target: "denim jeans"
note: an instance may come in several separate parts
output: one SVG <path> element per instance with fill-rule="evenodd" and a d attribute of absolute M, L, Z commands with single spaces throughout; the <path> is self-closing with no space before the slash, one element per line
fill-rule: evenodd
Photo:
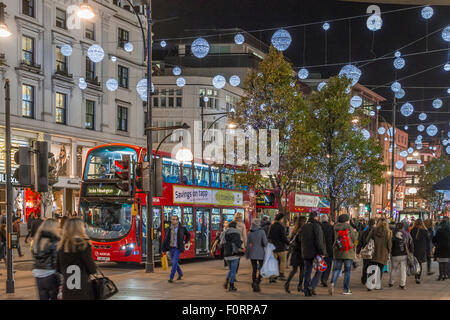
<path fill-rule="evenodd" d="M 311 280 L 311 276 L 313 268 L 313 260 L 315 259 L 304 259 L 305 265 L 304 285 L 304 289 L 305 293 L 308 289 L 314 289 L 317 285 L 321 277 L 322 273 L 323 272 L 318 271 L 317 270 L 313 278 Z"/>
<path fill-rule="evenodd" d="M 59 284 L 58 277 L 54 274 L 50 275 L 50 276 L 42 278 L 36 278 L 37 282 L 38 291 L 40 300 L 57 300 L 58 288 Z"/>
<path fill-rule="evenodd" d="M 344 265 L 344 290 L 347 291 L 349 290 L 351 274 L 351 269 L 353 261 L 350 259 L 338 259 L 333 261 L 333 272 L 331 282 L 334 286 L 336 283 L 342 268 L 342 265 Z"/>
<path fill-rule="evenodd" d="M 230 283 L 234 283 L 235 281 L 237 270 L 239 262 L 240 259 L 238 258 L 239 259 L 229 260 L 227 262 L 229 269 L 229 271 L 227 275 L 227 279 L 229 279 Z"/>
<path fill-rule="evenodd" d="M 172 261 L 172 267 L 170 277 L 171 281 L 174 277 L 176 272 L 178 272 L 179 276 L 182 276 L 183 274 L 180 267 L 178 262 L 179 260 L 180 252 L 178 248 L 172 248 L 174 247 L 170 248 L 170 253 Z"/>
<path fill-rule="evenodd" d="M 321 281 L 325 283 L 328 281 L 330 273 L 331 273 L 332 268 L 332 264 L 333 258 L 331 257 L 325 257 L 324 259 L 327 265 L 327 269 L 323 272 L 321 277 Z"/>

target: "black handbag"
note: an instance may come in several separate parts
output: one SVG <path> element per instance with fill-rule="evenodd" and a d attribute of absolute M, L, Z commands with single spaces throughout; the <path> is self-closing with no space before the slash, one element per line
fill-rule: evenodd
<path fill-rule="evenodd" d="M 92 275 L 90 281 L 93 289 L 94 297 L 95 300 L 104 300 L 109 298 L 116 294 L 118 290 L 114 282 L 107 277 L 106 278 L 99 268 L 97 270 L 98 274 L 96 274 Z"/>

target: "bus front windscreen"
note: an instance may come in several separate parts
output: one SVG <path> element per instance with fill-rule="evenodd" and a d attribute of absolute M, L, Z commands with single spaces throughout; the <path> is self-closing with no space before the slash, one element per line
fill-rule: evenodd
<path fill-rule="evenodd" d="M 90 239 L 104 241 L 118 240 L 126 236 L 130 231 L 132 224 L 132 205 L 128 203 L 98 203 L 86 202 L 80 204 L 81 214 L 86 225 L 86 233 Z"/>
<path fill-rule="evenodd" d="M 112 179 L 116 178 L 115 173 L 121 171 L 120 165 L 119 161 L 129 158 L 131 162 L 130 165 L 131 167 L 133 161 L 137 161 L 137 154 L 135 150 L 131 148 L 122 146 L 108 146 L 96 149 L 90 152 L 87 160 L 86 165 L 84 176 L 84 180 L 97 179 Z"/>

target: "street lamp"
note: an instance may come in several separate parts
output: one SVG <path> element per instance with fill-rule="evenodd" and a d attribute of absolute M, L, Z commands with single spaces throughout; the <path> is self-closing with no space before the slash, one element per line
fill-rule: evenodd
<path fill-rule="evenodd" d="M 84 0 L 83 2 L 84 3 L 80 5 L 80 8 L 77 13 L 78 17 L 85 20 L 89 20 L 95 17 L 95 13 L 93 11 L 92 7 L 88 4 L 88 0 Z"/>
<path fill-rule="evenodd" d="M 193 155 L 190 149 L 185 147 L 183 147 L 179 149 L 176 155 L 176 160 L 177 160 L 181 162 L 191 162 L 193 159 Z"/>
<path fill-rule="evenodd" d="M 5 22 L 4 9 L 7 6 L 3 3 L 0 3 L 0 36 L 1 38 L 5 38 L 11 36 L 12 33 L 9 30 Z"/>

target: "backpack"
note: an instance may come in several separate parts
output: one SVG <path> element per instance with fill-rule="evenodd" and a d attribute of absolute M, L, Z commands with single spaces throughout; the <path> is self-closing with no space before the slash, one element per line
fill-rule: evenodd
<path fill-rule="evenodd" d="M 362 259 L 372 259 L 374 252 L 375 247 L 373 238 L 372 240 L 371 238 L 368 243 L 361 249 L 360 254 Z"/>
<path fill-rule="evenodd" d="M 338 232 L 338 236 L 335 241 L 335 245 L 340 251 L 344 252 L 348 252 L 349 250 L 353 248 L 353 244 L 351 240 L 350 234 L 350 230 L 349 229 L 345 229 L 343 230 L 339 230 Z"/>

